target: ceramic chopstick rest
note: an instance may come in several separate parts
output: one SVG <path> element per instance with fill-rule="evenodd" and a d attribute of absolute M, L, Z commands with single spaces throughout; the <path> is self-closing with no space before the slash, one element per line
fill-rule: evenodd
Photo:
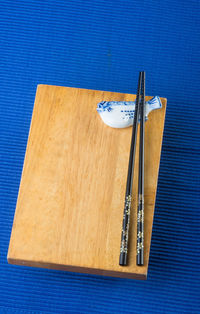
<path fill-rule="evenodd" d="M 97 111 L 99 114 L 104 123 L 109 126 L 115 128 L 125 128 L 133 125 L 133 121 L 135 109 L 135 101 L 103 101 L 97 104 Z M 163 106 L 160 99 L 157 95 L 150 100 L 145 103 L 145 119 L 146 121 L 148 119 L 148 115 L 152 110 L 159 109 Z"/>

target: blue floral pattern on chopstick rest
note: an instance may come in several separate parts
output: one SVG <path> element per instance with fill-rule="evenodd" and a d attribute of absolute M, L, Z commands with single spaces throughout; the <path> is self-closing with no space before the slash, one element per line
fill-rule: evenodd
<path fill-rule="evenodd" d="M 134 114 L 135 110 L 135 101 L 113 101 L 105 102 L 107 101 L 103 101 L 97 104 L 97 111 L 101 117 L 104 123 L 111 127 L 116 128 L 123 128 L 131 126 L 133 123 Z M 147 120 L 148 116 L 148 115 L 152 110 L 159 109 L 163 106 L 160 99 L 157 95 L 150 100 L 146 102 L 145 107 L 145 120 Z"/>

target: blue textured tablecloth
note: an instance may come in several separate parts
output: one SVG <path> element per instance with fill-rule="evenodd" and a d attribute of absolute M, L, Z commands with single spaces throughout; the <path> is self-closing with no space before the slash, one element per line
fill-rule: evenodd
<path fill-rule="evenodd" d="M 199 157 L 200 85 L 199 41 L 200 27 L 200 2 L 196 0 L 152 1 L 148 0 L 124 1 L 82 0 L 66 1 L 11 0 L 13 1 L 1 1 L 0 34 L 0 175 L 0 313 L 126 313 L 200 313 L 199 291 L 200 243 Z M 147 282 L 30 268 L 8 265 L 6 258 L 24 158 L 36 88 L 39 83 L 132 93 L 136 91 L 139 70 L 146 70 L 148 95 L 159 95 L 168 98 L 168 103 L 160 170 L 150 258 L 149 275 Z"/>

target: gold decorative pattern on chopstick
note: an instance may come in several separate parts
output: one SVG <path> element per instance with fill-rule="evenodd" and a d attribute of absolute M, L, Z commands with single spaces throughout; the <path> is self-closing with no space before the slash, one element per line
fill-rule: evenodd
<path fill-rule="evenodd" d="M 138 239 L 143 238 L 143 232 L 139 231 L 137 235 Z"/>
<path fill-rule="evenodd" d="M 140 252 L 144 247 L 144 246 L 143 242 L 139 242 L 141 243 L 137 243 L 137 255 L 141 253 Z"/>
<path fill-rule="evenodd" d="M 144 196 L 141 194 L 139 194 L 138 199 L 139 203 L 145 204 L 144 203 Z"/>
<path fill-rule="evenodd" d="M 120 249 L 120 253 L 126 253 L 127 255 L 128 249 L 128 236 L 129 230 L 130 218 L 131 200 L 131 195 L 127 195 L 125 199 L 125 209 L 123 218 L 122 235 L 121 245 Z"/>
<path fill-rule="evenodd" d="M 142 222 L 143 224 L 144 220 L 144 209 L 138 211 L 137 221 L 138 223 Z"/>
<path fill-rule="evenodd" d="M 131 201 L 131 195 L 127 195 L 129 196 L 126 196 L 125 201 L 126 214 L 129 215 L 130 215 Z"/>

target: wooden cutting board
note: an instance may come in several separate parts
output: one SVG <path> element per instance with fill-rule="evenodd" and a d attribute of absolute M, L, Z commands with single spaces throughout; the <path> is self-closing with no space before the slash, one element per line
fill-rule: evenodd
<path fill-rule="evenodd" d="M 111 128 L 105 125 L 96 111 L 97 103 L 103 100 L 129 101 L 135 99 L 135 95 L 55 86 L 39 85 L 37 91 L 21 181 L 9 249 L 8 254 L 8 262 L 13 264 L 44 267 L 56 269 L 140 279 L 145 279 L 147 274 L 154 209 L 166 106 L 166 99 L 161 99 L 163 107 L 150 113 L 149 118 L 145 125 L 145 239 L 145 265 L 141 267 L 136 266 L 136 201 L 133 197 L 130 228 L 129 265 L 124 267 L 119 266 L 119 255 L 125 191 L 132 128 L 120 129 Z M 133 195 L 137 196 L 137 189 L 138 175 L 135 171 Z M 137 148 L 136 168 L 138 169 L 138 146 Z"/>

